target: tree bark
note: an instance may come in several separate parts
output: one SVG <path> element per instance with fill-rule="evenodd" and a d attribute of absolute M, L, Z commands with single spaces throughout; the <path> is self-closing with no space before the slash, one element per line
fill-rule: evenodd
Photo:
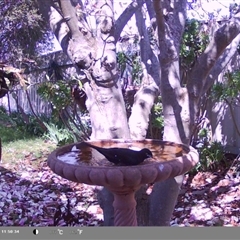
<path fill-rule="evenodd" d="M 202 94 L 205 94 L 211 87 L 214 83 L 217 77 L 227 65 L 231 60 L 236 53 L 236 50 L 238 46 L 240 43 L 240 34 L 238 34 L 232 42 L 224 51 L 222 55 L 221 55 L 208 75 L 204 85 Z"/>
<path fill-rule="evenodd" d="M 165 1 L 153 0 L 158 29 L 158 36 L 160 52 L 159 58 L 161 70 L 161 82 L 160 86 L 163 106 L 164 122 L 164 131 L 163 140 L 173 141 L 179 143 L 189 143 L 189 123 L 188 98 L 186 89 L 181 87 L 180 83 L 179 62 L 179 54 L 181 39 L 184 28 L 186 13 L 186 1 L 176 2 L 172 3 Z M 150 196 L 150 209 L 149 222 L 151 226 L 169 226 L 171 217 L 174 210 L 177 199 L 183 180 L 183 175 L 177 177 L 166 180 L 166 181 L 154 184 L 153 190 Z"/>
<path fill-rule="evenodd" d="M 145 23 L 141 9 L 137 9 L 136 13 L 135 13 L 138 30 L 140 37 L 141 35 L 140 45 L 141 57 L 143 73 L 142 86 L 134 96 L 134 103 L 132 107 L 132 112 L 129 120 L 130 134 L 132 139 L 142 139 L 146 138 L 147 131 L 149 123 L 149 116 L 153 105 L 155 100 L 159 93 L 159 85 L 160 81 L 159 70 L 159 62 L 153 50 L 151 49 L 150 44 L 149 36 L 147 32 Z"/>
<path fill-rule="evenodd" d="M 133 0 L 129 5 L 123 12 L 116 21 L 115 24 L 115 41 L 117 42 L 123 29 L 127 23 L 129 21 L 136 11 L 136 10 L 141 8 L 144 2 L 144 0 Z"/>
<path fill-rule="evenodd" d="M 238 13 L 214 32 L 214 35 L 204 52 L 200 55 L 194 66 L 188 75 L 189 77 L 187 87 L 188 88 L 189 100 L 190 105 L 189 106 L 191 114 L 190 119 L 190 131 L 194 130 L 195 120 L 197 115 L 199 111 L 200 101 L 203 91 L 204 85 L 206 84 L 206 80 L 210 72 L 213 68 L 224 51 L 228 46 L 237 36 L 240 32 L 240 11 Z"/>
<path fill-rule="evenodd" d="M 45 4 L 40 4 L 42 11 L 50 22 L 51 27 L 62 47 L 65 52 L 76 66 L 80 78 L 83 83 L 87 97 L 86 106 L 90 115 L 92 131 L 91 139 L 103 139 L 122 138 L 129 139 L 130 135 L 129 130 L 124 102 L 120 84 L 117 73 L 116 54 L 114 32 L 113 5 L 113 1 L 108 0 L 104 1 L 98 1 L 96 6 L 98 10 L 96 13 L 97 30 L 87 29 L 88 25 L 83 17 L 76 21 L 75 10 L 70 0 L 60 0 L 60 11 L 62 11 L 64 18 L 59 14 L 54 5 L 49 1 L 45 1 Z M 103 189 L 99 194 L 99 200 L 104 212 L 104 221 L 105 225 L 113 225 L 113 209 L 112 204 L 113 196 L 107 189 Z"/>
<path fill-rule="evenodd" d="M 63 12 L 63 18 L 57 10 L 57 7 L 51 1 L 47 1 L 44 5 L 40 4 L 42 11 L 46 18 L 50 21 L 50 25 L 65 52 L 76 66 L 80 78 L 84 84 L 87 97 L 86 105 L 90 115 L 92 130 L 91 139 L 129 138 L 129 130 L 124 102 L 120 85 L 118 78 L 116 66 L 116 57 L 114 33 L 113 4 L 111 0 L 102 1 L 98 1 L 96 17 L 97 27 L 96 35 L 93 35 L 94 31 L 86 27 L 88 25 L 82 17 L 79 21 L 76 16 L 75 9 L 70 0 L 60 0 L 59 11 Z"/>

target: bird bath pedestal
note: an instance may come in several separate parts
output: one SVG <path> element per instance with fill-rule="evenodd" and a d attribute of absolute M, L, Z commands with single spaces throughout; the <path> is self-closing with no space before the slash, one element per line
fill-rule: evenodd
<path fill-rule="evenodd" d="M 185 173 L 190 170 L 195 166 L 199 159 L 198 153 L 194 148 L 183 145 L 165 141 L 155 140 L 143 140 L 139 141 L 131 140 L 119 140 L 111 140 L 89 141 L 92 145 L 107 148 L 115 147 L 124 148 L 147 148 L 151 150 L 153 154 L 153 158 L 146 159 L 142 164 L 131 166 L 120 166 L 114 165 L 106 160 L 101 154 L 91 148 L 81 148 L 81 143 L 72 144 L 59 148 L 51 153 L 48 158 L 48 164 L 53 172 L 71 181 L 93 185 L 98 185 L 103 186 L 110 190 L 114 196 L 114 200 L 113 204 L 114 210 L 114 226 L 137 226 L 136 208 L 135 193 L 142 185 L 162 181 Z"/>

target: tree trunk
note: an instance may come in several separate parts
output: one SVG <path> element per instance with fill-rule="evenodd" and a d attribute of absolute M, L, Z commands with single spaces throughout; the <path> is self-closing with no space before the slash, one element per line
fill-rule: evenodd
<path fill-rule="evenodd" d="M 170 221 L 176 204 L 178 195 L 181 188 L 182 183 L 183 179 L 183 175 L 181 175 L 174 178 L 171 178 L 159 183 L 155 183 L 152 192 L 150 196 L 150 202 L 149 221 L 149 225 L 152 226 L 170 226 Z"/>
<path fill-rule="evenodd" d="M 113 2 L 109 0 L 103 1 L 98 1 L 96 8 L 97 9 L 96 16 L 97 28 L 95 32 L 93 29 L 88 29 L 88 25 L 83 18 L 77 19 L 75 9 L 70 0 L 60 0 L 60 8 L 63 14 L 63 17 L 58 13 L 55 6 L 51 5 L 51 1 L 45 1 L 45 4 L 40 4 L 42 13 L 50 22 L 51 27 L 61 45 L 63 50 L 69 57 L 75 65 L 79 74 L 79 78 L 83 83 L 87 97 L 86 106 L 90 115 L 92 131 L 91 139 L 103 139 L 122 138 L 129 139 L 130 135 L 129 130 L 124 102 L 120 84 L 118 80 L 116 58 L 114 31 L 113 6 Z M 106 188 L 99 192 L 99 201 L 104 211 L 104 224 L 108 226 L 113 224 L 113 209 L 112 204 L 113 196 Z"/>
<path fill-rule="evenodd" d="M 159 68 L 159 62 L 154 51 L 151 47 L 150 42 L 149 35 L 147 32 L 145 23 L 141 9 L 137 9 L 135 14 L 137 26 L 138 28 L 139 36 L 141 36 L 140 45 L 141 56 L 143 73 L 142 86 L 139 90 L 134 97 L 134 103 L 132 107 L 132 111 L 131 115 L 129 119 L 129 123 L 131 138 L 134 139 L 142 139 L 146 138 L 147 131 L 149 123 L 149 116 L 153 105 L 155 100 L 159 93 L 159 85 L 160 81 Z M 143 2 L 140 0 L 138 0 L 138 2 Z"/>
<path fill-rule="evenodd" d="M 218 60 L 220 57 L 219 64 L 225 59 L 221 60 L 220 56 L 224 54 L 224 50 L 231 44 L 234 39 L 236 40 L 235 45 L 238 40 L 237 36 L 240 32 L 240 9 L 231 19 L 222 25 L 215 31 L 213 36 L 207 47 L 203 53 L 201 54 L 191 70 L 188 75 L 188 82 L 187 86 L 189 97 L 189 106 L 191 114 L 190 123 L 190 132 L 194 129 L 195 125 L 195 121 L 198 113 L 199 112 L 201 96 L 202 96 L 206 82 L 206 80 L 212 70 L 217 74 L 217 65 L 214 71 L 214 64 L 218 64 Z M 231 46 L 228 47 L 231 49 Z M 213 81 L 210 82 L 213 84 Z M 231 53 L 228 54 L 231 55 Z"/>
<path fill-rule="evenodd" d="M 98 12 L 96 13 L 97 29 L 94 36 L 93 29 L 88 29 L 88 25 L 83 18 L 77 19 L 76 10 L 71 1 L 61 0 L 59 7 L 63 14 L 63 18 L 58 12 L 55 5 L 51 5 L 51 1 L 45 1 L 45 4 L 40 4 L 43 14 L 50 21 L 50 25 L 65 52 L 76 66 L 79 74 L 79 78 L 83 82 L 87 97 L 86 105 L 90 115 L 92 130 L 91 139 L 129 138 L 129 130 L 124 102 L 120 85 L 118 78 L 116 66 L 116 57 L 113 20 L 113 4 L 111 0 L 102 1 L 98 1 L 97 6 Z"/>
<path fill-rule="evenodd" d="M 164 131 L 163 140 L 173 141 L 179 143 L 189 143 L 189 119 L 188 98 L 186 89 L 181 87 L 180 83 L 179 62 L 179 52 L 182 34 L 184 29 L 184 24 L 186 16 L 186 1 L 172 3 L 165 1 L 153 0 L 157 22 L 160 53 L 159 58 L 161 70 L 161 91 L 164 119 Z M 154 185 L 150 198 L 150 225 L 161 226 L 169 226 L 171 218 L 183 180 L 183 176 L 179 176 Z"/>

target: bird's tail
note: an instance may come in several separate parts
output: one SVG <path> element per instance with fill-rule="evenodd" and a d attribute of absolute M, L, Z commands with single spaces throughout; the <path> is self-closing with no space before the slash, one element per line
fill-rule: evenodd
<path fill-rule="evenodd" d="M 92 145 L 88 143 L 83 141 L 83 142 L 80 143 L 80 147 L 91 147 Z"/>
<path fill-rule="evenodd" d="M 80 147 L 89 147 L 93 148 L 97 150 L 100 148 L 98 147 L 93 145 L 87 142 L 81 142 L 80 145 Z"/>

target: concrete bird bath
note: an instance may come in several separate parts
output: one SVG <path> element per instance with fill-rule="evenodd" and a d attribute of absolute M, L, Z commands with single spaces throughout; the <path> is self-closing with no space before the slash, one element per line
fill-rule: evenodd
<path fill-rule="evenodd" d="M 142 185 L 162 181 L 185 173 L 193 168 L 197 163 L 199 159 L 198 153 L 194 148 L 183 145 L 165 141 L 155 140 L 128 140 L 118 139 L 116 140 L 111 140 L 89 141 L 92 145 L 108 148 L 113 147 L 138 149 L 149 148 L 153 154 L 153 158 L 146 159 L 143 163 L 133 166 L 121 166 L 115 165 L 106 160 L 103 155 L 91 148 L 81 148 L 81 143 L 70 144 L 59 148 L 51 153 L 48 158 L 48 164 L 52 171 L 62 177 L 75 182 L 103 186 L 110 190 L 114 196 L 114 200 L 113 204 L 114 210 L 114 226 L 137 226 L 136 208 L 135 193 Z"/>

